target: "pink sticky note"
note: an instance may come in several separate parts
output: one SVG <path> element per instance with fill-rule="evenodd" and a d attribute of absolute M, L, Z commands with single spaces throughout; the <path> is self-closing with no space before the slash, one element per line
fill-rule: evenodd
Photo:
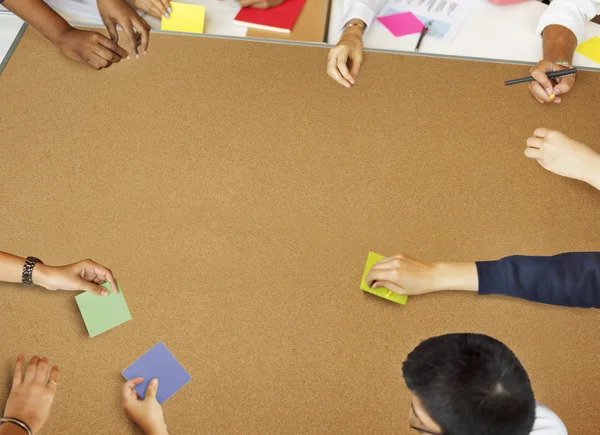
<path fill-rule="evenodd" d="M 376 18 L 395 36 L 398 37 L 411 34 L 419 33 L 423 30 L 424 24 L 413 14 L 409 12 L 404 12 L 380 17 Z"/>

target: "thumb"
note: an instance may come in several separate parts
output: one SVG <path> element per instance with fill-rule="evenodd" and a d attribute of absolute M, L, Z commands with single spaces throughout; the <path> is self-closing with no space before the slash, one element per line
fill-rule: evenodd
<path fill-rule="evenodd" d="M 156 400 L 156 398 L 158 387 L 158 380 L 159 379 L 156 378 L 152 379 L 147 388 L 146 394 L 146 398 L 150 398 L 152 400 Z"/>
<path fill-rule="evenodd" d="M 109 291 L 105 288 L 92 282 L 86 281 L 82 279 L 78 282 L 78 286 L 80 289 L 93 294 L 101 296 L 107 296 Z"/>
<path fill-rule="evenodd" d="M 110 38 L 113 42 L 117 43 L 119 39 L 119 36 L 117 31 L 116 26 L 112 21 L 107 20 L 103 20 L 104 24 L 107 29 L 110 36 Z"/>

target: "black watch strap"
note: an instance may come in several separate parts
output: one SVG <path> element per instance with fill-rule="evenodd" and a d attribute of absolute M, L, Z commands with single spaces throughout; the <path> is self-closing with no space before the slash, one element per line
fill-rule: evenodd
<path fill-rule="evenodd" d="M 44 264 L 41 260 L 35 257 L 27 257 L 27 258 L 23 267 L 22 278 L 22 283 L 26 285 L 33 285 L 32 277 L 32 273 L 35 265 L 38 263 Z"/>

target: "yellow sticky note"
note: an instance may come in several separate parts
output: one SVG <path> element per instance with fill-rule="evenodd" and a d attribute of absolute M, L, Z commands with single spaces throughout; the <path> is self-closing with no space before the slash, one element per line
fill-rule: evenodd
<path fill-rule="evenodd" d="M 204 34 L 205 6 L 200 6 L 175 2 L 171 2 L 172 11 L 169 18 L 163 16 L 161 20 L 161 30 L 181 32 L 201 34 Z"/>
<path fill-rule="evenodd" d="M 587 40 L 582 43 L 577 47 L 576 51 L 584 56 L 597 63 L 600 63 L 600 37 L 595 36 L 592 38 Z"/>
<path fill-rule="evenodd" d="M 392 291 L 385 288 L 379 288 L 373 289 L 368 286 L 365 279 L 373 265 L 385 257 L 380 255 L 369 251 L 367 260 L 361 282 L 360 289 L 388 300 L 404 305 L 406 305 L 407 301 L 407 296 L 401 296 L 397 294 Z"/>

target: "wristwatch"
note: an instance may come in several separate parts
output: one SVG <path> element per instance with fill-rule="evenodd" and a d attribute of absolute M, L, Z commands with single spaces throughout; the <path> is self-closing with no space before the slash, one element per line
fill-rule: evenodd
<path fill-rule="evenodd" d="M 26 285 L 33 285 L 32 277 L 33 267 L 38 263 L 44 264 L 41 260 L 35 257 L 31 257 L 27 257 L 25 263 L 23 267 L 22 278 L 22 283 Z"/>

